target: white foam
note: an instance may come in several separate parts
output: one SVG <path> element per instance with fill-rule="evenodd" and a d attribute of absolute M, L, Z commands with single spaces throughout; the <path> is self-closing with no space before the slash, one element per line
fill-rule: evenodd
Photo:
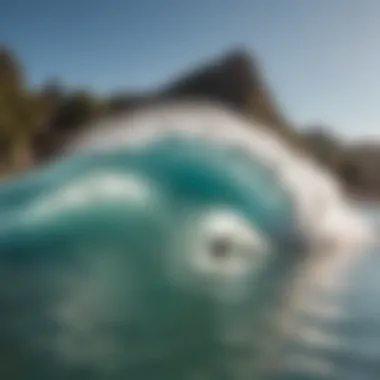
<path fill-rule="evenodd" d="M 282 181 L 284 187 L 288 189 L 295 203 L 300 225 L 308 238 L 313 251 L 303 264 L 299 265 L 297 273 L 284 293 L 284 300 L 281 304 L 272 324 L 273 329 L 260 357 L 262 361 L 261 366 L 255 361 L 259 372 L 278 360 L 290 370 L 303 370 L 319 373 L 330 374 L 334 372 L 333 363 L 318 357 L 277 357 L 276 348 L 283 342 L 295 339 L 319 346 L 338 345 L 342 343 L 339 336 L 330 339 L 322 334 L 311 332 L 314 327 L 307 324 L 308 317 L 320 322 L 324 320 L 337 321 L 345 315 L 341 297 L 347 286 L 349 269 L 356 265 L 360 257 L 360 247 L 364 246 L 372 236 L 370 227 L 362 217 L 352 209 L 335 178 L 301 153 L 293 151 L 278 137 L 258 124 L 229 111 L 225 108 L 211 103 L 174 103 L 169 105 L 153 107 L 107 122 L 101 123 L 93 130 L 84 134 L 69 147 L 67 153 L 79 151 L 107 151 L 119 147 L 137 147 L 142 146 L 169 133 L 177 133 L 186 138 L 193 137 L 205 139 L 229 147 L 239 149 L 271 166 Z M 298 334 L 294 335 L 294 324 L 297 320 L 302 328 Z"/>
<path fill-rule="evenodd" d="M 329 174 L 305 156 L 292 150 L 278 137 L 260 125 L 228 110 L 222 106 L 206 102 L 198 103 L 175 103 L 152 107 L 112 120 L 100 123 L 73 142 L 68 148 L 67 153 L 86 150 L 102 151 L 124 146 L 140 146 L 151 142 L 167 133 L 178 133 L 187 137 L 199 137 L 232 147 L 237 147 L 270 165 L 276 170 L 284 185 L 294 196 L 301 225 L 308 236 L 318 244 L 345 245 L 363 244 L 371 233 L 369 227 L 358 214 L 352 212 L 336 180 Z"/>
<path fill-rule="evenodd" d="M 251 268 L 252 262 L 258 263 L 263 261 L 263 256 L 270 252 L 268 241 L 261 232 L 251 227 L 240 215 L 224 210 L 215 210 L 206 215 L 202 215 L 201 220 L 196 221 L 199 229 L 192 240 L 195 240 L 195 246 L 191 255 L 192 260 L 194 261 L 198 270 L 207 274 L 234 276 L 239 275 Z M 210 251 L 209 243 L 224 237 L 228 239 L 231 245 L 230 250 L 226 259 L 222 260 L 215 259 Z"/>
<path fill-rule="evenodd" d="M 371 235 L 370 227 L 362 217 L 351 208 L 337 181 L 309 158 L 288 148 L 279 137 L 251 121 L 229 111 L 221 106 L 209 103 L 174 103 L 160 107 L 155 107 L 118 119 L 105 130 L 103 125 L 79 139 L 70 147 L 69 152 L 80 150 L 106 150 L 122 146 L 136 146 L 143 145 L 169 132 L 176 132 L 187 137 L 200 137 L 230 147 L 236 147 L 272 166 L 282 180 L 284 185 L 293 196 L 300 224 L 310 242 L 313 253 L 299 268 L 286 292 L 284 310 L 278 314 L 276 323 L 285 340 L 295 314 L 308 312 L 312 315 L 334 315 L 338 317 L 342 315 L 341 304 L 334 304 L 334 295 L 341 295 L 346 287 L 349 269 L 356 265 L 361 255 L 359 248 L 364 246 Z"/>
<path fill-rule="evenodd" d="M 37 200 L 26 210 L 23 213 L 23 218 L 30 220 L 34 220 L 54 214 L 61 210 L 72 210 L 85 205 L 94 204 L 105 201 L 125 201 L 131 204 L 137 205 L 146 203 L 154 193 L 151 186 L 148 181 L 131 173 L 118 173 L 99 172 L 86 175 L 74 181 L 57 192 Z"/>

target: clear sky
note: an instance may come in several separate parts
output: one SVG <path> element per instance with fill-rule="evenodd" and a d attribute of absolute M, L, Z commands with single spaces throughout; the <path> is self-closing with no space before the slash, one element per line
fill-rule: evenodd
<path fill-rule="evenodd" d="M 321 120 L 340 134 L 350 137 L 373 135 L 380 139 L 380 0 L 125 0 L 0 0 L 0 42 L 10 46 L 25 64 L 32 85 L 38 85 L 50 78 L 60 78 L 64 84 L 77 87 L 90 86 L 102 94 L 121 89 L 145 89 L 156 86 L 183 70 L 236 46 L 244 47 L 258 58 L 265 71 L 264 73 L 280 103 L 299 126 Z"/>

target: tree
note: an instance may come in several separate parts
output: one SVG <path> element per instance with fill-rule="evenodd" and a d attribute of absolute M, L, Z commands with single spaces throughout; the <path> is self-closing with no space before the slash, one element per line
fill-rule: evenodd
<path fill-rule="evenodd" d="M 26 87 L 25 79 L 20 65 L 12 53 L 3 48 L 0 52 L 0 132 L 1 160 L 0 166 L 12 166 L 17 169 L 22 169 L 28 166 L 32 158 L 29 143 L 30 139 L 41 127 L 43 122 L 44 106 L 40 98 L 29 91 Z"/>
<path fill-rule="evenodd" d="M 21 88 L 24 82 L 24 79 L 21 66 L 19 62 L 15 58 L 13 54 L 7 49 L 3 47 L 4 48 L 0 48 L 0 78 L 1 88 L 0 88 L 2 92 L 6 91 L 10 91 Z"/>
<path fill-rule="evenodd" d="M 52 128 L 58 131 L 72 131 L 98 117 L 104 113 L 104 106 L 95 96 L 87 92 L 81 91 L 66 96 L 58 108 L 56 113 L 52 121 Z"/>

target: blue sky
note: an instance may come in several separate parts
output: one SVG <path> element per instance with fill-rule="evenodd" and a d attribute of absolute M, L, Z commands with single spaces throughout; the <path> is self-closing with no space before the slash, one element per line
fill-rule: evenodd
<path fill-rule="evenodd" d="M 101 93 L 124 89 L 146 89 L 163 83 L 173 75 L 235 46 L 244 47 L 259 59 L 265 75 L 278 99 L 294 122 L 300 125 L 321 121 L 341 135 L 349 137 L 380 137 L 380 0 L 135 0 L 0 0 L 0 42 L 12 47 L 27 68 L 31 85 L 38 85 L 50 78 L 60 78 L 64 84 L 75 87 L 90 86 Z"/>

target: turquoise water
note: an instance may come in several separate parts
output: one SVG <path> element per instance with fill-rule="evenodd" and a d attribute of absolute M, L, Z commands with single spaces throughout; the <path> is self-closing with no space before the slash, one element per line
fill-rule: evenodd
<path fill-rule="evenodd" d="M 14 234 L 2 238 L 2 303 L 18 300 L 15 319 L 10 306 L 2 315 L 0 351 L 8 358 L 15 356 L 19 362 L 28 362 L 25 369 L 17 367 L 9 369 L 29 374 L 12 376 L 18 380 L 120 379 L 153 380 L 169 379 L 254 380 L 250 363 L 256 351 L 262 307 L 281 285 L 281 276 L 288 275 L 298 259 L 290 249 L 285 250 L 285 238 L 292 229 L 291 207 L 272 175 L 260 166 L 250 166 L 235 178 L 234 163 L 242 164 L 238 157 L 228 166 L 219 167 L 218 153 L 207 150 L 203 156 L 187 156 L 184 147 L 176 157 L 165 147 L 166 160 L 151 156 L 113 155 L 76 162 L 58 166 L 53 170 L 3 188 L 1 208 L 4 222 L 11 221 L 16 209 L 21 211 L 36 194 L 46 196 L 45 191 L 59 189 L 75 178 L 81 178 L 90 168 L 148 174 L 161 186 L 165 201 L 160 207 L 135 208 L 133 204 L 116 203 L 117 208 L 104 208 L 99 203 L 63 218 L 63 212 L 58 213 L 58 227 L 64 225 L 68 232 L 64 235 L 49 218 L 42 218 L 42 223 L 26 227 L 16 218 L 9 228 Z M 343 303 L 343 310 L 338 319 L 328 323 L 317 313 L 312 316 L 323 333 L 339 337 L 339 347 L 294 347 L 313 358 L 325 360 L 332 365 L 335 380 L 379 380 L 380 374 L 380 251 L 376 245 L 362 250 L 358 265 L 349 266 L 350 280 L 334 301 Z M 190 209 L 198 215 L 225 204 L 241 213 L 268 233 L 275 249 L 277 240 L 281 249 L 274 250 L 269 257 L 273 265 L 256 279 L 255 261 L 244 261 L 250 275 L 224 278 L 196 272 L 191 261 L 174 260 L 179 263 L 184 282 L 173 284 L 165 274 L 166 263 L 172 256 L 166 256 L 166 252 L 192 253 L 193 230 L 188 231 L 190 237 L 179 245 L 179 238 L 187 225 L 186 213 Z M 328 380 L 310 369 L 305 373 L 282 373 L 275 380 Z M 380 228 L 380 204 L 354 205 Z M 9 351 L 6 338 L 13 342 L 20 338 L 22 350 Z M 227 296 L 237 289 L 241 293 L 232 304 Z M 74 363 L 73 370 L 64 361 L 79 356 L 79 364 Z M 242 364 L 246 364 L 246 373 L 241 373 Z M 13 270 L 11 279 L 6 273 L 9 269 Z M 272 207 L 273 196 L 279 201 Z M 327 298 L 337 296 L 328 291 Z M 31 378 L 30 372 L 39 375 Z M 260 380 L 273 379 L 261 376 Z"/>

